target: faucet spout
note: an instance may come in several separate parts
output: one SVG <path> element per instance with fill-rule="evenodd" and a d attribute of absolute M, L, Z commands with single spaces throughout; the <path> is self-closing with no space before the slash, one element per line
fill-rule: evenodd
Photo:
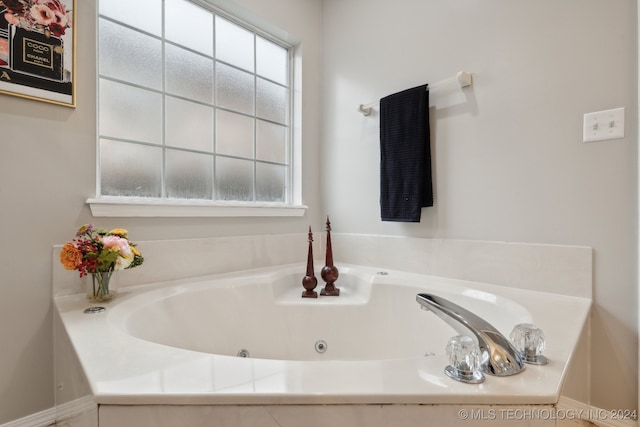
<path fill-rule="evenodd" d="M 481 351 L 488 353 L 488 359 L 485 369 L 486 373 L 497 376 L 507 376 L 516 374 L 524 370 L 525 365 L 520 354 L 504 335 L 489 323 L 477 315 L 446 299 L 431 294 L 419 293 L 416 298 L 417 302 L 425 309 L 430 310 L 443 320 L 459 333 L 476 338 Z"/>

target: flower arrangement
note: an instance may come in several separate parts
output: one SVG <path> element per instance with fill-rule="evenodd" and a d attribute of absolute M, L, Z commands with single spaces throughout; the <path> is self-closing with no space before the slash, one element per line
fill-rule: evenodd
<path fill-rule="evenodd" d="M 73 241 L 65 243 L 60 256 L 61 262 L 67 270 L 78 270 L 81 278 L 88 273 L 105 272 L 133 268 L 143 263 L 143 258 L 140 252 L 136 249 L 134 244 L 128 240 L 127 230 L 121 229 L 114 229 L 110 231 L 103 229 L 95 230 L 93 224 L 87 224 L 79 228 Z"/>
<path fill-rule="evenodd" d="M 114 229 L 110 231 L 103 229 L 95 229 L 93 224 L 86 224 L 79 228 L 74 239 L 63 246 L 60 256 L 60 260 L 66 270 L 78 270 L 81 277 L 92 274 L 93 288 L 93 295 L 88 295 L 91 299 L 99 301 L 109 299 L 109 281 L 114 271 L 133 268 L 142 264 L 144 259 L 133 243 L 128 238 L 126 229 Z"/>
<path fill-rule="evenodd" d="M 71 11 L 66 9 L 60 0 L 0 0 L 0 6 L 4 5 L 7 10 L 4 16 L 8 23 L 28 30 L 37 30 L 42 32 L 48 36 L 52 34 L 58 37 L 65 35 L 66 29 L 71 27 Z"/>

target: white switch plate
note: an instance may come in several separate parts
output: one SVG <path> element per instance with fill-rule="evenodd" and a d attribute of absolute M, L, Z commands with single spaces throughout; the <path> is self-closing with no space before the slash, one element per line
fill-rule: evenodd
<path fill-rule="evenodd" d="M 584 114 L 583 131 L 583 142 L 590 142 L 624 138 L 624 123 L 625 109 L 623 107 L 614 109 L 606 110 Z"/>

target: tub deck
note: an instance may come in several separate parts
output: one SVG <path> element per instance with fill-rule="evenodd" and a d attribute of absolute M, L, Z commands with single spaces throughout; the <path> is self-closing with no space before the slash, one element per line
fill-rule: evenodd
<path fill-rule="evenodd" d="M 114 300 L 104 305 L 107 309 L 104 313 L 88 315 L 82 311 L 91 305 L 83 295 L 56 297 L 55 307 L 84 373 L 96 403 L 104 405 L 308 405 L 383 404 L 528 405 L 553 405 L 558 402 L 571 358 L 587 322 L 591 301 L 587 299 L 389 270 L 387 275 L 377 275 L 378 268 L 338 265 L 338 267 L 371 278 L 368 289 L 347 288 L 340 297 L 327 297 L 317 300 L 298 298 L 302 287 L 269 287 L 272 300 L 264 303 L 307 309 L 335 305 L 366 305 L 376 298 L 376 291 L 397 284 L 411 283 L 412 289 L 423 289 L 436 294 L 457 289 L 502 297 L 525 309 L 531 320 L 545 332 L 548 344 L 544 354 L 551 360 L 547 366 L 528 365 L 523 373 L 508 377 L 489 377 L 480 385 L 461 384 L 448 378 L 442 369 L 448 364 L 445 353 L 446 337 L 458 334 L 431 313 L 421 311 L 414 298 L 408 301 L 405 310 L 415 310 L 431 322 L 439 322 L 434 331 L 417 324 L 417 330 L 434 337 L 431 354 L 366 360 L 282 360 L 262 358 L 244 358 L 174 347 L 133 336 L 123 326 L 128 318 L 124 313 L 135 309 L 143 301 L 174 293 L 177 287 L 202 286 L 205 281 L 216 287 L 238 279 L 238 274 L 220 274 L 202 278 L 135 286 L 120 290 Z M 243 272 L 241 277 L 251 280 L 303 270 L 299 264 Z M 226 324 L 202 325 L 213 335 Z M 277 344 L 279 330 L 268 338 Z M 258 315 L 251 322 L 262 322 Z M 340 278 L 335 285 L 341 286 Z"/>

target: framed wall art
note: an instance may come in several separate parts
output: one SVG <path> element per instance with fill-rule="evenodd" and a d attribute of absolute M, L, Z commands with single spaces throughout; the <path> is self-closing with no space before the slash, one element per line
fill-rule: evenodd
<path fill-rule="evenodd" d="M 75 4 L 76 0 L 0 0 L 0 93 L 72 107 L 75 107 Z"/>

